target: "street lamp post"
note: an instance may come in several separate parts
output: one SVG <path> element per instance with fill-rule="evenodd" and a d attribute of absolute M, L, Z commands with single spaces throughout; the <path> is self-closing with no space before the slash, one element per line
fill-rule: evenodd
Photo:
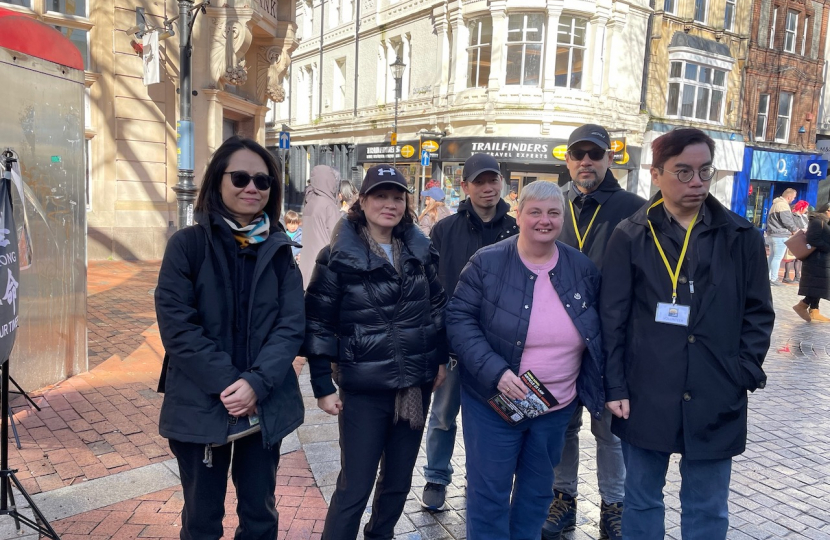
<path fill-rule="evenodd" d="M 394 152 L 393 157 L 393 165 L 396 169 L 396 160 L 398 152 L 397 137 L 398 102 L 401 96 L 402 78 L 406 66 L 398 55 L 395 61 L 390 65 L 395 82 L 395 101 L 394 124 L 393 132 L 395 136 Z"/>

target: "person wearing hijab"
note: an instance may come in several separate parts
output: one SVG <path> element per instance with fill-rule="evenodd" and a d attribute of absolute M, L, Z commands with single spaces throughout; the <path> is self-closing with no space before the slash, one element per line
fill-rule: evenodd
<path fill-rule="evenodd" d="M 425 207 L 422 213 L 418 217 L 418 225 L 425 235 L 429 237 L 432 227 L 438 222 L 444 218 L 452 215 L 452 211 L 444 204 L 445 195 L 444 191 L 439 187 L 435 186 L 421 192 L 421 194 L 425 199 Z"/>
<path fill-rule="evenodd" d="M 321 249 L 330 243 L 332 231 L 341 217 L 339 198 L 341 182 L 339 173 L 330 166 L 319 165 L 312 168 L 309 186 L 306 190 L 306 195 L 303 210 L 303 255 L 300 260 L 300 268 L 303 278 L 303 285 L 304 289 L 308 287 L 317 256 Z"/>

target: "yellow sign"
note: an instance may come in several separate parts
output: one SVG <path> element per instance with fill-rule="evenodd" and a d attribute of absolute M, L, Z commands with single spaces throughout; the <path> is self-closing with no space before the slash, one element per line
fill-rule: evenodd
<path fill-rule="evenodd" d="M 438 151 L 439 147 L 439 145 L 436 141 L 430 140 L 426 140 L 421 143 L 421 146 L 422 150 L 426 150 L 430 152 L 434 152 Z"/>
<path fill-rule="evenodd" d="M 391 132 L 390 143 L 392 146 L 396 146 L 397 144 L 397 134 L 393 132 L 392 134 Z"/>
<path fill-rule="evenodd" d="M 618 156 L 615 156 L 614 162 L 618 164 L 626 164 L 629 160 L 630 156 L 627 152 L 623 152 L 623 154 Z"/>
<path fill-rule="evenodd" d="M 615 153 L 619 152 L 624 151 L 625 147 L 626 147 L 625 142 L 624 140 L 615 139 L 611 141 L 611 144 L 610 149 L 614 151 Z"/>
<path fill-rule="evenodd" d="M 554 148 L 552 152 L 553 157 L 560 160 L 565 160 L 565 156 L 567 152 L 567 145 L 561 145 Z"/>
<path fill-rule="evenodd" d="M 409 145 L 406 145 L 401 148 L 400 152 L 401 156 L 405 158 L 409 158 L 413 156 L 415 152 L 415 150 L 413 146 Z"/>

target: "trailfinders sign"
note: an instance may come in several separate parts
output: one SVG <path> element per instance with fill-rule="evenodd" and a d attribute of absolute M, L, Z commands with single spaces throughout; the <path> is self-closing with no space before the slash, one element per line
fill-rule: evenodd
<path fill-rule="evenodd" d="M 567 151 L 567 141 L 563 139 L 519 138 L 512 137 L 508 138 L 468 138 L 446 139 L 442 141 L 439 154 L 442 161 L 464 161 L 473 154 L 482 153 L 490 154 L 499 161 L 527 163 L 555 164 L 560 165 L 565 163 L 565 155 Z M 620 150 L 615 158 L 616 164 L 625 164 L 628 160 L 627 150 L 624 138 L 617 138 L 612 140 L 612 144 Z"/>

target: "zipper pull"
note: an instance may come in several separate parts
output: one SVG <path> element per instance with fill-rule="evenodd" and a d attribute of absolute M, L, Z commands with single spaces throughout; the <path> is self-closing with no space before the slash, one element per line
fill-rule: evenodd
<path fill-rule="evenodd" d="M 690 280 L 689 282 L 690 290 L 690 294 L 694 294 L 694 282 Z"/>

